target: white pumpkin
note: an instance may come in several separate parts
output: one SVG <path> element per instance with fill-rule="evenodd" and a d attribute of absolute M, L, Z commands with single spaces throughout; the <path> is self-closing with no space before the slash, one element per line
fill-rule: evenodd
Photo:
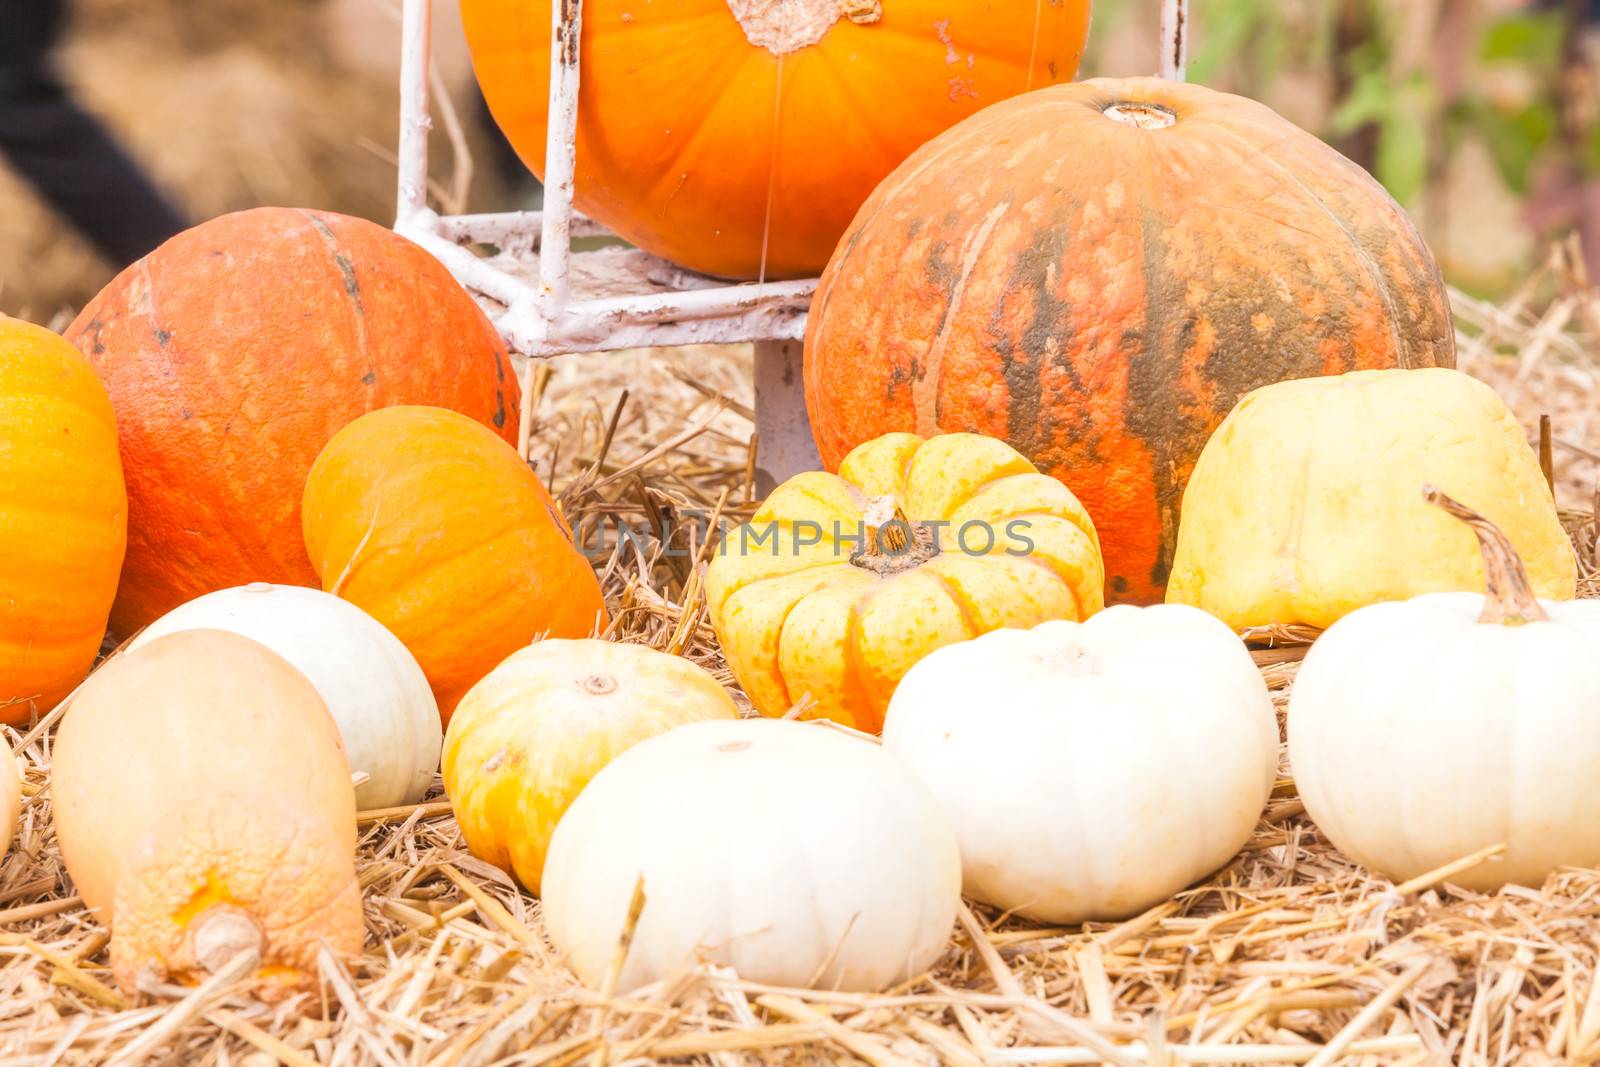
<path fill-rule="evenodd" d="M 1509 882 L 1537 888 L 1557 866 L 1600 866 L 1600 790 L 1594 786 L 1600 763 L 1600 601 L 1537 601 L 1511 544 L 1484 518 L 1430 489 L 1428 498 L 1473 526 L 1483 548 L 1488 594 L 1440 593 L 1365 607 L 1338 621 L 1312 646 L 1296 679 L 1289 706 L 1289 750 L 1294 776 L 1309 815 L 1333 844 L 1360 864 L 1398 881 L 1410 878 L 1499 843 L 1508 847 L 1502 855 L 1451 877 L 1454 884 L 1488 891 Z"/>
<path fill-rule="evenodd" d="M 925 971 L 945 950 L 959 901 L 960 863 L 955 840 L 925 789 L 877 745 L 823 725 L 759 719 L 703 722 L 682 726 L 629 748 L 598 773 L 565 814 L 554 832 L 543 873 L 543 914 L 549 936 L 585 983 L 601 984 L 619 943 L 636 883 L 642 875 L 645 902 L 618 987 L 630 990 L 700 961 L 730 965 L 746 979 L 772 984 L 863 990 L 879 989 Z"/>
<path fill-rule="evenodd" d="M 1154 905 L 1228 862 L 1249 839 L 1274 783 L 1279 745 L 1276 718 L 1262 677 L 1237 635 L 1215 618 L 1190 606 L 1164 605 L 1147 608 L 1112 607 L 1081 623 L 1052 620 L 1029 630 L 1001 630 L 940 649 L 913 666 L 892 696 L 883 733 L 884 746 L 928 785 L 957 834 L 963 859 L 965 892 L 980 900 L 1041 921 L 1063 923 L 1125 918 Z"/>
<path fill-rule="evenodd" d="M 198 629 L 225 630 L 248 637 L 276 652 L 305 675 L 324 699 L 338 727 L 352 770 L 369 776 L 356 790 L 358 807 L 366 810 L 419 802 L 427 791 L 438 766 L 442 742 L 442 726 L 435 698 L 419 665 L 397 637 L 376 620 L 351 603 L 320 590 L 259 582 L 205 594 L 171 611 L 140 632 L 127 648 L 131 651 L 169 633 Z"/>

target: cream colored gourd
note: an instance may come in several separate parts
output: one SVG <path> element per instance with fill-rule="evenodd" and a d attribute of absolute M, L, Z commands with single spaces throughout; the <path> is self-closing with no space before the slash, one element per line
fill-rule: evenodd
<path fill-rule="evenodd" d="M 1273 786 L 1279 745 L 1275 714 L 1262 677 L 1238 637 L 1212 616 L 1184 606 L 1115 607 L 1080 623 L 1053 620 L 1028 630 L 1002 630 L 931 653 L 905 676 L 889 705 L 883 744 L 930 788 L 960 839 L 966 893 L 1008 911 L 1055 924 L 1124 918 L 1145 910 L 1227 863 L 1248 840 Z"/>
<path fill-rule="evenodd" d="M 1600 790 L 1594 786 L 1600 761 L 1600 601 L 1553 602 L 1535 599 L 1522 563 L 1503 535 L 1485 518 L 1431 488 L 1428 498 L 1471 526 L 1483 548 L 1488 594 L 1440 593 L 1360 609 L 1334 624 L 1311 648 L 1292 688 L 1288 724 L 1291 765 L 1308 813 L 1334 845 L 1361 864 L 1399 882 L 1491 846 L 1506 844 L 1505 854 L 1450 877 L 1451 883 L 1486 892 L 1509 882 L 1537 888 L 1556 867 L 1600 865 Z"/>
<path fill-rule="evenodd" d="M 1437 367 L 1367 371 L 1286 381 L 1256 389 L 1239 402 L 1206 444 L 1185 490 L 1167 602 L 1193 605 L 1215 614 L 1236 629 L 1294 623 L 1322 629 L 1362 606 L 1437 592 L 1475 590 L 1482 584 L 1482 566 L 1472 538 L 1461 526 L 1416 499 L 1416 489 L 1427 481 L 1471 501 L 1500 526 L 1522 554 L 1538 595 L 1566 601 L 1575 593 L 1576 561 L 1549 489 L 1519 423 L 1493 389 L 1463 373 Z"/>
<path fill-rule="evenodd" d="M 259 992 L 268 998 L 315 986 L 323 949 L 339 957 L 359 954 L 365 932 L 353 858 L 356 835 L 354 791 L 335 723 L 312 683 L 282 657 L 251 639 L 214 629 L 174 633 L 109 660 L 79 688 L 56 734 L 51 771 L 55 826 L 65 866 L 89 910 L 112 929 L 111 964 L 119 985 L 132 993 L 146 974 L 165 981 L 194 984 L 247 951 L 257 953 Z"/>
<path fill-rule="evenodd" d="M 572 800 L 613 757 L 638 742 L 691 721 L 739 718 L 732 697 L 708 672 L 687 660 L 642 646 L 591 639 L 546 639 L 513 654 L 466 692 L 450 721 L 443 758 L 443 777 L 459 826 L 473 854 L 510 872 L 537 894 L 550 837 Z"/>
<path fill-rule="evenodd" d="M 644 905 L 617 988 L 627 991 L 703 960 L 731 966 L 745 979 L 762 983 L 854 990 L 879 989 L 924 971 L 944 952 L 959 901 L 960 862 L 955 839 L 925 788 L 877 745 L 824 725 L 759 719 L 691 724 L 640 743 L 613 760 L 579 796 L 556 829 L 543 874 L 543 916 L 552 941 L 586 983 L 601 984 L 619 943 L 636 885 L 643 879 Z"/>
<path fill-rule="evenodd" d="M 166 634 L 195 629 L 216 629 L 237 633 L 266 645 L 307 676 L 320 693 L 337 724 L 352 770 L 367 777 L 356 789 L 357 805 L 364 810 L 419 802 L 427 792 L 439 763 L 442 735 L 437 704 L 421 668 L 399 640 L 366 612 L 339 597 L 312 588 L 254 583 L 203 595 L 171 611 L 141 632 L 127 647 L 131 652 Z"/>

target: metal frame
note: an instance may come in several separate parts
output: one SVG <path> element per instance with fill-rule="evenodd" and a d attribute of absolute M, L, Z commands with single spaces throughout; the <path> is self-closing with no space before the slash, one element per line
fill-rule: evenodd
<path fill-rule="evenodd" d="M 572 237 L 605 235 L 605 229 L 572 211 L 579 91 L 582 0 L 552 3 L 551 75 L 543 211 L 442 216 L 427 205 L 431 0 L 403 0 L 397 231 L 428 250 L 481 302 L 511 349 L 533 358 L 644 347 L 755 341 L 757 477 L 764 489 L 798 471 L 820 467 L 804 408 L 799 346 L 817 279 L 732 285 L 701 276 L 632 248 L 572 254 Z M 1160 76 L 1181 80 L 1185 76 L 1187 0 L 1162 0 Z M 522 419 L 520 450 L 527 456 L 528 419 Z M 531 360 L 525 365 L 524 396 L 530 395 Z M 481 256 L 472 245 L 493 245 L 496 254 Z"/>

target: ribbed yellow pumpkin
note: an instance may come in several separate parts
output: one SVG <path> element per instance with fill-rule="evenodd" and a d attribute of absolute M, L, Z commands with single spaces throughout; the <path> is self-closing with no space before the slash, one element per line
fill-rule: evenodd
<path fill-rule="evenodd" d="M 638 742 L 689 722 L 739 717 L 733 698 L 709 673 L 685 659 L 645 647 L 591 639 L 546 639 L 514 653 L 465 693 L 448 725 L 442 763 L 444 784 L 466 842 L 475 855 L 514 874 L 529 890 L 539 893 L 546 851 L 558 821 L 589 780 L 617 755 Z"/>
<path fill-rule="evenodd" d="M 1429 369 L 1368 371 L 1285 382 L 1258 389 L 1240 401 L 1205 447 L 1187 488 L 1167 600 L 1203 607 L 1237 629 L 1270 624 L 1301 624 L 1323 629 L 1360 606 L 1436 592 L 1483 589 L 1484 569 L 1474 536 L 1467 527 L 1422 501 L 1421 486 L 1431 483 L 1486 516 L 1508 536 L 1525 563 L 1536 594 L 1550 600 L 1575 596 L 1576 561 L 1533 452 L 1515 418 L 1490 387 L 1455 370 Z"/>
<path fill-rule="evenodd" d="M 711 617 L 735 676 L 760 712 L 778 716 L 808 697 L 807 717 L 828 717 L 861 730 L 877 733 L 896 685 L 910 667 L 936 648 L 1004 627 L 1030 627 L 1051 619 L 1083 620 L 1104 604 L 1104 567 L 1093 522 L 1064 484 L 1039 472 L 1025 457 L 1001 441 L 975 434 L 949 434 L 930 438 L 895 432 L 864 443 L 845 456 L 837 474 L 806 472 L 779 486 L 749 522 L 724 538 L 706 576 Z"/>

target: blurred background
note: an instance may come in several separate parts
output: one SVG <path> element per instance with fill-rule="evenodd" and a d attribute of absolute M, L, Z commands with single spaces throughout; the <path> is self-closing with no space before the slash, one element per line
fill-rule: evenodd
<path fill-rule="evenodd" d="M 1600 1 L 1578 0 L 1193 0 L 1191 80 L 1260 98 L 1369 168 L 1415 214 L 1454 285 L 1486 300 L 1505 300 L 1550 260 L 1551 249 L 1574 232 L 1587 234 L 1589 276 L 1600 278 Z M 262 203 L 290 203 L 338 210 L 387 222 L 392 219 L 397 105 L 398 1 L 375 0 L 75 0 L 60 56 L 63 77 L 141 160 L 164 191 L 194 220 Z M 110 265 L 40 204 L 26 186 L 0 161 L 0 310 L 48 322 L 92 296 L 110 275 Z M 436 83 L 452 106 L 435 130 L 435 193 L 449 207 L 507 207 L 533 194 L 499 153 L 475 94 L 452 0 L 436 2 Z M 1083 77 L 1153 72 L 1157 0 L 1098 0 Z M 1565 278 L 1583 263 L 1567 244 Z"/>

